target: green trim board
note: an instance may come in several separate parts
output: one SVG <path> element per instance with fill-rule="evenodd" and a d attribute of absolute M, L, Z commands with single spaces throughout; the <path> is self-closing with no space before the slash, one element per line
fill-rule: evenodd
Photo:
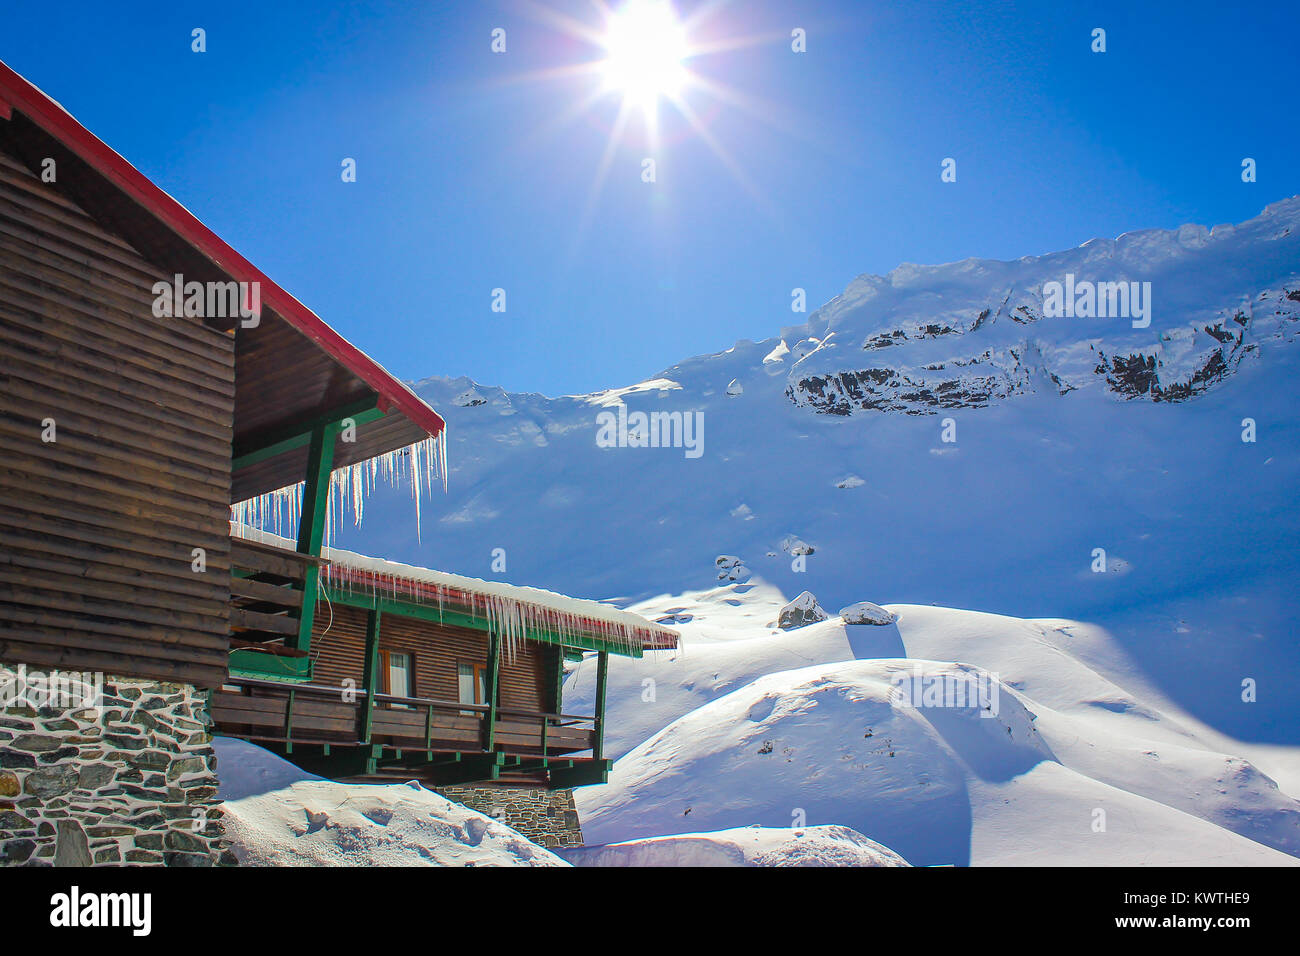
<path fill-rule="evenodd" d="M 296 683 L 308 682 L 312 675 L 311 662 L 309 658 L 285 657 L 250 649 L 237 649 L 230 652 L 229 659 L 229 672 L 232 677 L 246 677 Z"/>
<path fill-rule="evenodd" d="M 486 618 L 391 597 L 378 597 L 341 591 L 330 595 L 331 603 L 368 610 L 380 610 L 387 613 L 490 632 L 491 628 Z M 631 649 L 592 637 L 570 635 L 539 628 L 527 628 L 525 638 L 537 642 L 594 651 L 611 653 L 621 656 L 640 658 L 644 656 L 641 648 Z"/>

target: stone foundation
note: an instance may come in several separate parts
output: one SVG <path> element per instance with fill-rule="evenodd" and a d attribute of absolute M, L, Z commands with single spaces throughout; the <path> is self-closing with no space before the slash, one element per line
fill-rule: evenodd
<path fill-rule="evenodd" d="M 490 787 L 440 787 L 435 790 L 448 799 L 489 816 L 513 828 L 533 842 L 551 849 L 583 846 L 583 839 L 572 791 L 568 789 L 552 790 L 501 785 Z"/>
<path fill-rule="evenodd" d="M 17 704 L 0 708 L 0 864 L 78 866 L 128 864 L 207 866 L 234 859 L 222 849 L 216 770 L 205 693 L 190 685 L 106 677 L 100 707 L 74 709 Z M 0 667 L 0 683 L 13 679 L 15 671 Z"/>

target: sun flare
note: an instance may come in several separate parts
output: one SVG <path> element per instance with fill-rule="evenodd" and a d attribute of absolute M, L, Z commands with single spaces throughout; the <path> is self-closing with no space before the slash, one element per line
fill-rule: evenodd
<path fill-rule="evenodd" d="M 651 110 L 661 97 L 676 98 L 686 82 L 687 72 L 683 62 L 689 52 L 684 28 L 678 21 L 672 6 L 667 0 L 630 0 L 610 16 L 602 43 L 607 53 L 602 69 L 606 83 L 611 90 L 621 92 L 627 102 Z"/>

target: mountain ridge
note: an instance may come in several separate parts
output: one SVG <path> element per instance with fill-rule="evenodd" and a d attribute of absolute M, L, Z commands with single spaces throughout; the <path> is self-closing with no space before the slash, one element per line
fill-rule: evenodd
<path fill-rule="evenodd" d="M 450 481 L 446 497 L 426 505 L 422 543 L 415 538 L 408 492 L 384 489 L 367 502 L 364 527 L 342 529 L 339 546 L 420 565 L 622 603 L 717 585 L 717 556 L 728 555 L 790 597 L 808 589 L 828 608 L 859 601 L 961 607 L 1021 617 L 1066 617 L 1104 624 L 1186 710 L 1227 731 L 1283 742 L 1300 715 L 1294 695 L 1271 694 L 1243 708 L 1238 685 L 1248 675 L 1300 682 L 1300 664 L 1290 646 L 1290 582 L 1300 570 L 1300 520 L 1287 503 L 1300 480 L 1300 421 L 1296 399 L 1300 259 L 1300 197 L 1235 227 L 1147 230 L 1040 257 L 898 269 L 832 301 L 780 335 L 689 359 L 631 386 L 556 398 L 483 385 L 465 377 L 424 379 L 414 387 L 448 420 Z M 1130 320 L 1041 316 L 1042 284 L 1069 275 L 1082 280 L 1152 282 L 1150 327 L 1134 328 Z M 702 415 L 702 455 L 692 460 L 681 447 L 599 446 L 598 415 L 621 408 L 627 416 Z M 890 374 L 857 387 L 886 411 L 855 404 L 842 376 L 875 368 Z M 831 383 L 849 414 L 829 414 L 814 404 L 813 376 Z M 907 343 L 863 349 L 877 335 L 902 329 Z M 1024 323 L 1008 317 L 1021 304 L 1040 316 Z M 792 555 L 783 542 L 805 541 L 813 553 Z M 1251 306 L 1247 324 L 1233 320 L 1245 299 Z M 976 397 L 943 404 L 956 388 Z M 920 335 L 930 324 L 962 331 Z"/>

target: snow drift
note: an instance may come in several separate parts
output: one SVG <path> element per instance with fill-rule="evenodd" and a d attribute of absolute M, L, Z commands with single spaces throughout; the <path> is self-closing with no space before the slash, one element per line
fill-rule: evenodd
<path fill-rule="evenodd" d="M 821 826 L 786 829 L 754 826 L 707 833 L 690 833 L 559 851 L 561 856 L 576 866 L 699 867 L 767 866 L 908 866 L 900 856 L 848 828 L 839 826 Z"/>
<path fill-rule="evenodd" d="M 219 737 L 215 739 L 225 833 L 239 862 L 252 865 L 435 866 L 565 866 L 563 860 L 501 823 L 422 788 L 416 783 L 386 785 L 344 784 L 316 778 L 263 749 L 243 741 Z"/>

